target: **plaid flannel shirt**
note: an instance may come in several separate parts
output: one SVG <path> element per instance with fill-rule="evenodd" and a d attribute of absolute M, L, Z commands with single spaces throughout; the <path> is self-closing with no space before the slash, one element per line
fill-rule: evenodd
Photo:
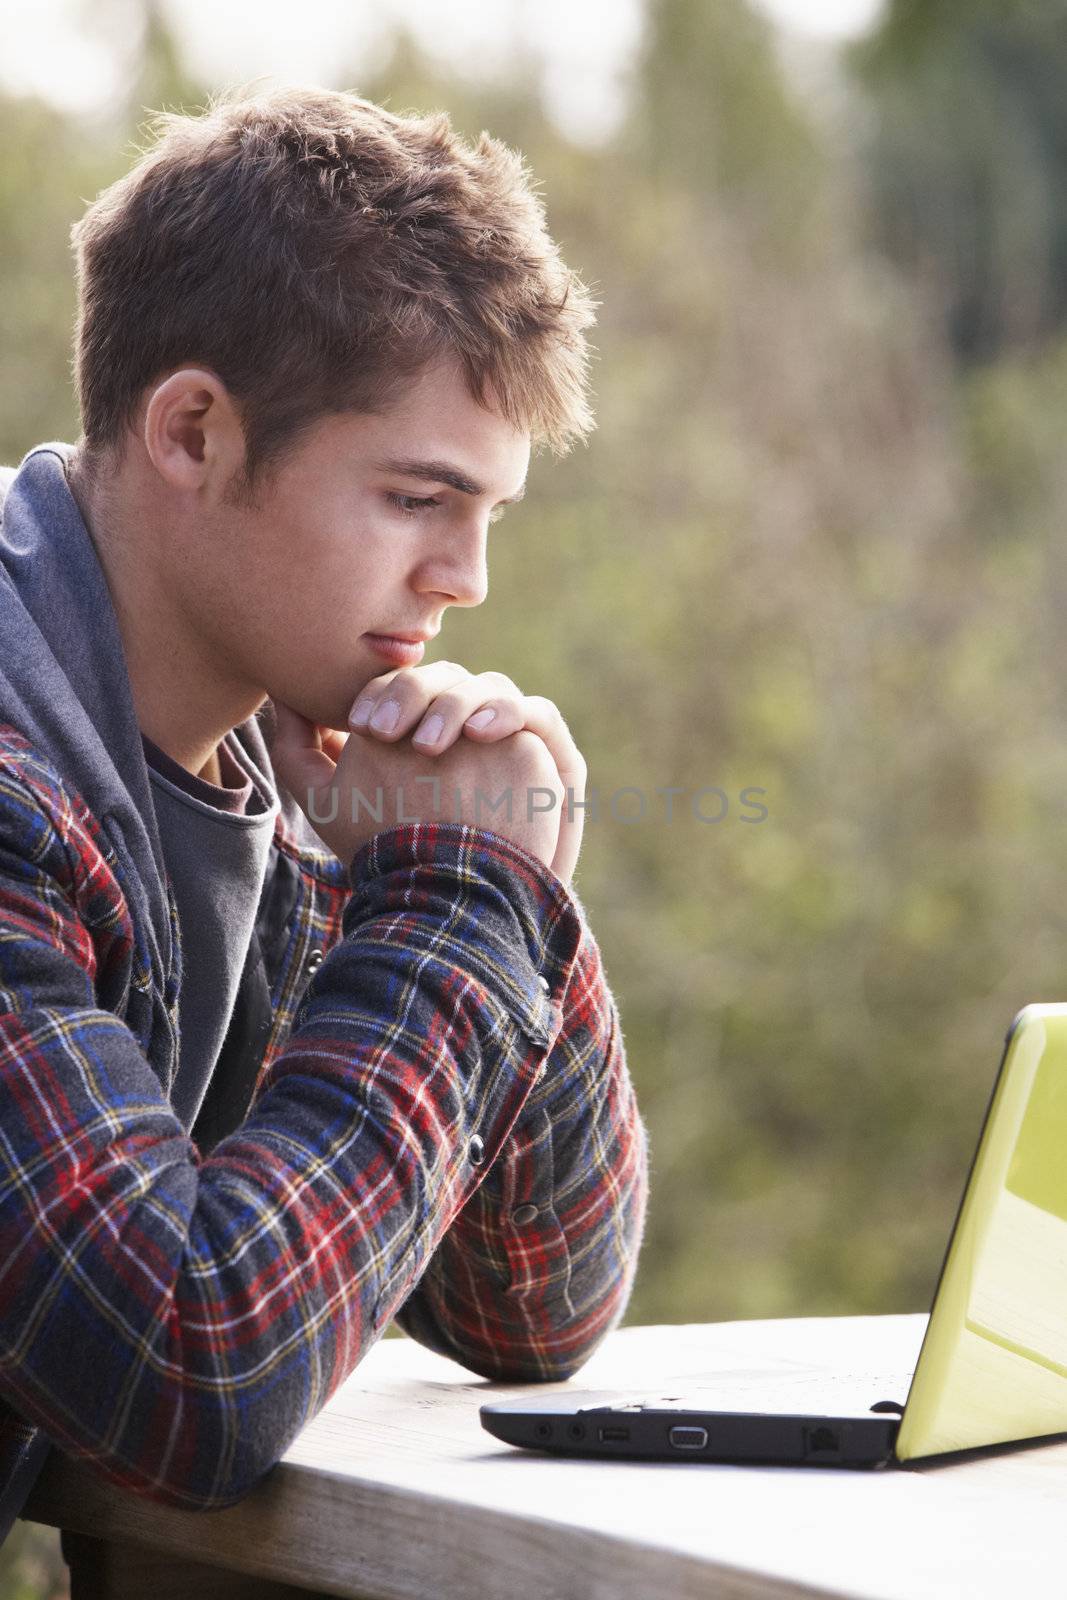
<path fill-rule="evenodd" d="M 166 1096 L 175 1068 L 181 954 L 172 894 L 173 970 L 157 972 L 125 898 L 122 863 L 99 820 L 15 728 L 0 728 L 0 1397 L 0 1486 L 37 1433 L 136 1493 L 189 1509 L 222 1508 L 244 1497 L 324 1404 L 394 1317 L 409 1334 L 479 1374 L 516 1381 L 560 1379 L 576 1371 L 623 1314 L 636 1266 L 647 1196 L 647 1145 L 624 1058 L 618 1015 L 579 901 L 531 856 L 498 835 L 458 825 L 411 826 L 377 834 L 348 868 L 295 833 L 282 808 L 274 843 L 297 871 L 296 902 L 280 957 L 268 973 L 273 1020 L 248 1115 L 206 1155 L 181 1125 Z"/>

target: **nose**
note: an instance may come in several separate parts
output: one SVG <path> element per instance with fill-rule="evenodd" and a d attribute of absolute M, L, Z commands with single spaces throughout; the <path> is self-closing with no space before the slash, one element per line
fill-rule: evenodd
<path fill-rule="evenodd" d="M 418 568 L 414 585 L 419 593 L 437 595 L 445 604 L 472 607 L 482 604 L 488 592 L 487 547 L 487 527 L 482 517 L 472 517 L 463 523 L 451 522 L 446 534 Z"/>

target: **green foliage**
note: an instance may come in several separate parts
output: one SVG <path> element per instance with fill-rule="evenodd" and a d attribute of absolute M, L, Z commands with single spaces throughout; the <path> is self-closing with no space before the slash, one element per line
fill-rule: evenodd
<path fill-rule="evenodd" d="M 853 48 L 854 59 L 864 63 L 875 73 L 883 69 L 906 72 L 915 69 L 925 51 L 936 47 L 938 40 L 965 33 L 978 24 L 1058 23 L 1066 15 L 1063 0 L 889 0 L 878 25 L 872 34 L 861 39 Z"/>
<path fill-rule="evenodd" d="M 1063 179 L 1067 156 L 1067 102 L 1062 91 L 1067 72 L 1067 5 L 1056 0 L 894 0 L 878 33 L 854 47 L 851 58 L 858 77 L 866 85 L 871 115 L 866 152 L 876 236 L 893 258 L 924 283 L 941 308 L 955 352 L 965 362 L 991 359 L 1004 350 L 1044 343 L 1067 319 L 1067 204 Z"/>
<path fill-rule="evenodd" d="M 35 1524 L 18 1521 L 0 1551 L 0 1592 L 6 1600 L 66 1600 L 70 1593 L 68 1569 L 60 1549 L 58 1531 Z"/>
<path fill-rule="evenodd" d="M 785 94 L 771 44 L 769 24 L 743 0 L 649 0 L 645 44 L 639 64 L 628 146 L 637 168 L 672 191 L 682 187 L 702 194 L 754 200 L 758 206 L 769 194 L 780 208 L 799 182 L 801 199 L 815 159 L 813 135 L 803 115 Z"/>
<path fill-rule="evenodd" d="M 0 386 L 0 454 L 6 462 L 19 457 L 29 444 L 69 435 L 75 413 L 69 390 L 70 331 L 75 307 L 69 265 L 68 227 L 81 208 L 79 196 L 95 193 L 92 165 L 78 131 L 56 113 L 32 102 L 14 102 L 0 98 L 0 140 L 4 153 L 0 168 L 0 280 L 0 349 L 3 353 L 3 382 Z"/>

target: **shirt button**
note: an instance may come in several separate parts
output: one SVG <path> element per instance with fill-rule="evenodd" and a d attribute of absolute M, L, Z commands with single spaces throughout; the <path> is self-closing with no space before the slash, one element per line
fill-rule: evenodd
<path fill-rule="evenodd" d="M 472 1166 L 479 1166 L 483 1164 L 485 1157 L 485 1151 L 484 1142 L 480 1136 L 474 1135 L 470 1140 L 468 1146 L 468 1160 Z"/>
<path fill-rule="evenodd" d="M 321 964 L 324 958 L 324 952 L 320 948 L 312 951 L 308 957 L 305 970 L 308 975 L 314 973 Z"/>
<path fill-rule="evenodd" d="M 550 992 L 550 985 L 547 979 L 543 976 L 538 976 L 538 982 L 545 993 Z"/>
<path fill-rule="evenodd" d="M 533 1221 L 538 1215 L 538 1206 L 531 1204 L 525 1204 L 515 1209 L 511 1215 L 511 1220 L 514 1225 L 521 1227 Z"/>

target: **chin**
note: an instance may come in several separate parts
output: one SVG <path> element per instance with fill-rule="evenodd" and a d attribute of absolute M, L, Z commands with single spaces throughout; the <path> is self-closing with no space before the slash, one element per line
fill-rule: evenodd
<path fill-rule="evenodd" d="M 309 694 L 293 694 L 292 698 L 278 691 L 268 695 L 257 714 L 260 721 L 274 733 L 275 721 L 273 710 L 273 700 L 278 699 L 309 721 L 324 728 L 346 733 L 350 731 L 348 725 L 348 714 L 358 694 L 358 688 L 343 698 L 332 697 L 328 700 L 321 695 Z"/>
<path fill-rule="evenodd" d="M 323 728 L 344 732 L 349 732 L 348 715 L 356 698 L 356 691 L 341 700 L 333 699 L 328 701 L 315 697 L 308 697 L 306 702 L 302 701 L 298 708 L 308 720 Z"/>

